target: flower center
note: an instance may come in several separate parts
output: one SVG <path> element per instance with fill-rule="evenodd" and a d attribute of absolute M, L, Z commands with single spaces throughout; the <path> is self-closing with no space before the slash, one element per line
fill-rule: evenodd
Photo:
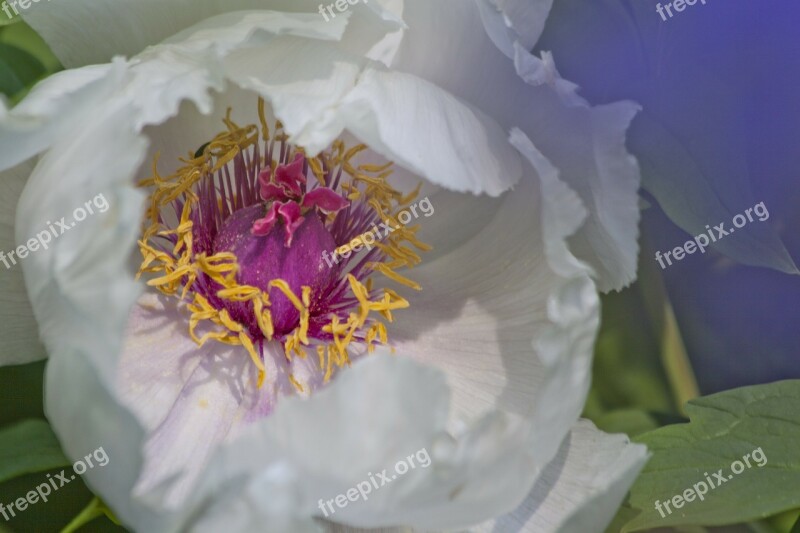
<path fill-rule="evenodd" d="M 422 259 L 408 245 L 425 252 L 431 248 L 415 238 L 418 227 L 406 227 L 397 218 L 416 197 L 420 188 L 405 196 L 388 185 L 392 165 L 357 164 L 356 160 L 367 146 L 359 145 L 348 149 L 342 141 L 335 141 L 330 149 L 312 158 L 290 144 L 279 123 L 272 138 L 264 114 L 264 102 L 259 100 L 260 125 L 239 126 L 230 120 L 230 109 L 224 122 L 227 128 L 186 160 L 176 173 L 166 177 L 159 176 L 154 161 L 153 176 L 141 183 L 151 189 L 147 221 L 139 244 L 143 259 L 138 275 L 148 274 L 147 284 L 166 294 L 181 299 L 192 314 L 187 328 L 198 346 L 211 340 L 244 347 L 259 371 L 258 387 L 266 378 L 265 343 L 281 342 L 286 362 L 296 356 L 305 358 L 307 348 L 317 351 L 319 382 L 328 382 L 334 370 L 350 363 L 353 342 L 373 352 L 375 345 L 389 343 L 383 320 L 392 321 L 392 311 L 408 307 L 408 302 L 390 288 L 374 289 L 373 276 L 379 273 L 393 282 L 418 290 L 419 286 L 396 271 L 417 265 Z M 341 246 L 359 241 L 361 252 L 338 255 Z M 300 393 L 310 386 L 289 374 L 288 379 Z M 393 230 L 382 236 L 372 234 L 378 224 Z"/>
<path fill-rule="evenodd" d="M 239 269 L 237 279 L 238 283 L 265 289 L 273 279 L 284 279 L 295 294 L 300 294 L 303 286 L 310 287 L 313 298 L 311 313 L 315 314 L 338 279 L 335 272 L 324 263 L 322 253 L 336 248 L 336 242 L 320 218 L 314 213 L 300 220 L 298 225 L 277 224 L 264 235 L 252 235 L 251 229 L 257 221 L 264 216 L 265 208 L 260 204 L 242 209 L 231 215 L 223 224 L 214 240 L 213 247 L 215 253 L 232 252 L 237 258 Z M 274 331 L 276 336 L 285 336 L 299 326 L 300 314 L 290 300 L 278 289 L 270 289 L 269 294 Z M 249 311 L 242 309 L 241 303 L 225 301 L 224 305 L 234 319 L 253 326 Z M 286 231 L 292 231 L 292 245 L 286 246 Z"/>

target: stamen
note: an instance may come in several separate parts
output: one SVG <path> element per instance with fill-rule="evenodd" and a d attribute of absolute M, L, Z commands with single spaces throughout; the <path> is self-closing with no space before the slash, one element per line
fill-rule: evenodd
<path fill-rule="evenodd" d="M 329 382 L 335 369 L 351 364 L 351 344 L 365 345 L 368 354 L 379 344 L 388 344 L 387 330 L 380 318 L 392 322 L 392 311 L 409 307 L 409 302 L 387 287 L 376 295 L 372 274 L 379 274 L 406 287 L 420 291 L 420 285 L 396 271 L 401 268 L 413 268 L 422 258 L 410 246 L 424 253 L 432 248 L 416 238 L 417 227 L 404 227 L 396 218 L 419 194 L 421 185 L 405 196 L 388 185 L 392 163 L 356 165 L 355 159 L 369 148 L 363 144 L 349 147 L 337 139 L 327 151 L 311 158 L 301 149 L 290 145 L 279 121 L 271 138 L 264 100 L 258 99 L 258 125 L 239 126 L 232 120 L 229 108 L 223 121 L 226 129 L 181 161 L 183 166 L 167 177 L 158 174 L 158 154 L 153 161 L 152 176 L 140 182 L 151 190 L 139 247 L 143 258 L 136 279 L 147 273 L 147 285 L 184 302 L 190 313 L 188 329 L 191 338 L 200 347 L 210 340 L 244 348 L 258 371 L 257 387 L 265 382 L 264 342 L 280 341 L 288 363 L 294 356 L 306 358 L 306 347 L 314 346 L 324 383 Z M 242 256 L 231 247 L 217 248 L 218 235 L 260 206 L 274 211 L 272 217 L 258 220 L 252 232 L 230 233 L 237 239 L 264 239 L 261 250 L 276 231 L 286 232 L 284 255 L 332 241 L 331 251 L 373 231 L 379 222 L 393 230 L 355 261 L 316 270 L 305 258 L 285 276 L 253 277 L 252 272 L 264 272 L 260 261 L 274 269 L 295 256 Z M 300 394 L 307 389 L 289 372 L 288 380 Z M 306 272 L 307 282 L 298 283 L 297 271 Z M 308 171 L 316 178 L 307 180 Z M 307 244 L 296 244 L 298 237 Z M 201 325 L 208 329 L 198 334 Z"/>

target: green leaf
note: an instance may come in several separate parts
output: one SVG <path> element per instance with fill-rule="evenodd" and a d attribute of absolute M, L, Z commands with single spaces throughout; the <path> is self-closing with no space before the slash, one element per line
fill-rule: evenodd
<path fill-rule="evenodd" d="M 31 84 L 38 80 L 45 72 L 45 67 L 34 56 L 22 49 L 12 45 L 0 43 L 0 92 L 10 97 L 24 90 Z"/>
<path fill-rule="evenodd" d="M 605 413 L 594 421 L 598 428 L 608 433 L 624 433 L 631 437 L 634 437 L 643 433 L 657 429 L 660 425 L 655 417 L 645 411 L 636 409 L 623 409 Z"/>
<path fill-rule="evenodd" d="M 4 12 L 0 11 L 0 27 L 6 26 L 10 25 L 15 24 L 21 21 L 21 17 L 12 13 L 12 17 L 9 18 Z"/>
<path fill-rule="evenodd" d="M 793 526 L 797 525 L 800 521 L 800 509 L 795 509 L 795 510 L 784 512 L 769 518 L 766 522 L 771 528 L 771 533 L 800 533 L 800 525 L 798 531 L 792 531 Z"/>
<path fill-rule="evenodd" d="M 0 427 L 27 419 L 36 418 L 44 418 L 43 393 L 43 377 L 46 361 L 39 361 L 32 363 L 0 367 L 0 406 Z"/>
<path fill-rule="evenodd" d="M 36 58 L 45 68 L 48 74 L 61 70 L 62 66 L 49 47 L 39 35 L 27 23 L 21 22 L 5 28 L 0 33 L 0 42 L 15 46 L 28 52 Z"/>
<path fill-rule="evenodd" d="M 648 528 L 684 525 L 725 525 L 757 520 L 800 506 L 800 379 L 731 390 L 692 401 L 685 407 L 691 422 L 662 428 L 637 437 L 636 441 L 646 444 L 653 455 L 631 490 L 629 504 L 641 513 L 624 527 L 624 531 L 635 531 Z M 677 509 L 670 503 L 671 513 L 656 510 L 655 503 L 668 501 L 694 487 L 701 492 L 703 483 L 707 489 L 701 501 L 695 493 Z M 725 479 L 721 482 L 715 474 Z"/>
<path fill-rule="evenodd" d="M 59 467 L 67 466 L 71 463 L 64 455 L 56 438 L 47 422 L 43 420 L 27 420 L 0 430 L 0 483 L 24 474 L 40 472 Z"/>

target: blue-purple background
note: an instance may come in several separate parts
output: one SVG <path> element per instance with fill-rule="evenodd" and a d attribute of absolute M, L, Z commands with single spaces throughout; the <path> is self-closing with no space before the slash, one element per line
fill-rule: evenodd
<path fill-rule="evenodd" d="M 800 261 L 800 58 L 800 4 L 794 0 L 708 0 L 706 5 L 689 6 L 670 20 L 662 21 L 652 0 L 555 0 L 554 23 L 549 25 L 538 49 L 552 50 L 561 75 L 582 85 L 581 94 L 596 104 L 629 98 L 644 105 L 643 117 L 635 122 L 627 143 L 643 164 L 645 190 L 653 192 L 671 183 L 685 193 L 700 179 L 709 180 L 709 189 L 735 214 L 763 200 L 771 215 L 767 222 L 782 240 L 794 261 Z M 716 252 L 692 255 L 662 272 L 703 394 L 743 385 L 800 377 L 800 277 L 765 268 L 744 266 Z M 655 249 L 669 250 L 690 238 L 656 205 L 643 215 L 644 261 L 651 260 Z M 649 118 L 656 119 L 687 149 L 703 172 L 703 178 L 692 175 L 677 157 L 655 170 L 646 162 L 667 151 L 658 138 L 647 131 Z M 752 259 L 769 261 L 767 254 L 753 248 Z M 714 225 L 724 220 L 711 213 L 705 223 Z M 755 242 L 767 241 L 759 234 Z"/>

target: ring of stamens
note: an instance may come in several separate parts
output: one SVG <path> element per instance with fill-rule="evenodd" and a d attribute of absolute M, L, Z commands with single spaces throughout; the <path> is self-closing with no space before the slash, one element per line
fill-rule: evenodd
<path fill-rule="evenodd" d="M 423 252 L 432 249 L 416 237 L 419 226 L 407 227 L 397 221 L 397 215 L 417 197 L 420 187 L 405 196 L 388 185 L 392 165 L 354 164 L 355 158 L 368 148 L 364 145 L 348 147 L 340 139 L 333 143 L 331 149 L 305 161 L 319 186 L 345 191 L 359 222 L 373 218 L 394 229 L 348 272 L 341 266 L 338 282 L 327 297 L 337 302 L 324 317 L 313 307 L 311 287 L 303 286 L 298 296 L 284 279 L 272 279 L 265 288 L 245 285 L 236 280 L 241 267 L 236 255 L 228 252 L 210 253 L 208 238 L 234 212 L 259 202 L 256 182 L 260 168 L 273 170 L 304 151 L 290 145 L 279 121 L 272 137 L 265 117 L 264 102 L 260 99 L 258 110 L 260 125 L 239 126 L 230 119 L 230 108 L 223 122 L 226 129 L 193 154 L 181 159 L 182 166 L 174 173 L 163 177 L 157 171 L 158 155 L 154 159 L 151 176 L 140 183 L 151 190 L 142 236 L 138 243 L 143 260 L 136 277 L 147 274 L 147 284 L 164 294 L 184 301 L 190 313 L 188 332 L 198 347 L 211 340 L 230 345 L 243 346 L 258 369 L 258 388 L 265 380 L 264 342 L 280 340 L 288 362 L 295 356 L 306 358 L 306 348 L 314 347 L 326 383 L 335 370 L 351 363 L 348 347 L 354 342 L 364 343 L 371 354 L 376 344 L 388 344 L 387 328 L 381 318 L 391 323 L 393 311 L 409 307 L 409 303 L 391 288 L 373 289 L 373 273 L 419 291 L 421 286 L 396 271 L 402 268 L 412 268 L 422 260 L 408 244 Z M 299 322 L 292 332 L 276 335 L 268 290 L 275 289 L 287 297 L 299 314 Z M 343 235 L 350 226 L 359 227 L 349 219 L 350 206 L 345 213 L 329 213 L 325 219 L 326 226 Z M 251 320 L 234 319 L 226 306 L 235 303 L 246 305 Z M 300 393 L 304 392 L 304 386 L 290 372 L 289 380 Z M 323 324 L 310 334 L 312 319 Z M 165 222 L 171 209 L 175 224 Z M 199 336 L 198 327 L 211 328 Z"/>

